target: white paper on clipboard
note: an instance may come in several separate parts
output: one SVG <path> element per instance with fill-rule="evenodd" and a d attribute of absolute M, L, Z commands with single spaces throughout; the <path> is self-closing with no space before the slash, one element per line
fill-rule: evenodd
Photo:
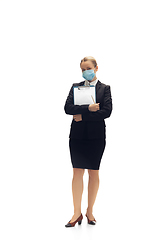
<path fill-rule="evenodd" d="M 96 102 L 96 91 L 95 86 L 75 86 L 77 87 L 73 87 L 74 103 L 74 105 L 79 105 L 90 104 L 94 104 L 93 100 L 94 98 L 95 104 Z M 93 99 L 92 98 L 93 96 Z"/>

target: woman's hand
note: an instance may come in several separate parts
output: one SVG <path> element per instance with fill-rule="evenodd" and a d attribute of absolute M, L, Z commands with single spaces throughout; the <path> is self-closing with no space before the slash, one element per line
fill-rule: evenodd
<path fill-rule="evenodd" d="M 80 114 L 76 114 L 78 115 L 73 115 L 73 119 L 77 122 L 82 121 L 82 115 Z"/>
<path fill-rule="evenodd" d="M 98 104 L 93 104 L 89 105 L 89 111 L 94 112 L 98 111 L 99 109 L 99 104 L 101 103 L 96 103 Z"/>

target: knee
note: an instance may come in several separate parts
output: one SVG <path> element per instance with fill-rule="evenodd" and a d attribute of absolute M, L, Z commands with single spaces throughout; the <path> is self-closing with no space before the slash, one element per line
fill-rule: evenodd
<path fill-rule="evenodd" d="M 99 170 L 89 170 L 91 169 L 88 170 L 89 178 L 94 179 L 99 179 Z"/>
<path fill-rule="evenodd" d="M 86 170 L 83 169 L 73 168 L 73 177 L 76 178 L 83 178 L 84 172 Z"/>

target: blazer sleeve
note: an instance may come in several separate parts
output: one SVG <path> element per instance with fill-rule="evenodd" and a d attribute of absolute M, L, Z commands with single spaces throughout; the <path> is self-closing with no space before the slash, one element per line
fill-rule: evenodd
<path fill-rule="evenodd" d="M 110 117 L 112 110 L 112 100 L 110 86 L 108 85 L 106 85 L 104 93 L 103 108 L 95 112 L 90 112 L 90 111 L 86 113 L 82 114 L 82 121 L 100 121 Z"/>
<path fill-rule="evenodd" d="M 74 105 L 73 102 L 73 91 L 74 83 L 71 88 L 68 96 L 64 107 L 65 113 L 70 115 L 83 114 L 89 112 L 89 108 L 88 110 L 89 104 L 87 105 Z"/>

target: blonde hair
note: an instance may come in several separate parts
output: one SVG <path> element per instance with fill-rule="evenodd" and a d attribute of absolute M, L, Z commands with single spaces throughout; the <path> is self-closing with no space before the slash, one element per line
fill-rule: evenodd
<path fill-rule="evenodd" d="M 86 56 L 88 57 L 85 57 L 81 60 L 80 67 L 82 62 L 91 61 L 93 64 L 95 68 L 97 65 L 97 63 L 94 57 L 90 56 Z"/>

